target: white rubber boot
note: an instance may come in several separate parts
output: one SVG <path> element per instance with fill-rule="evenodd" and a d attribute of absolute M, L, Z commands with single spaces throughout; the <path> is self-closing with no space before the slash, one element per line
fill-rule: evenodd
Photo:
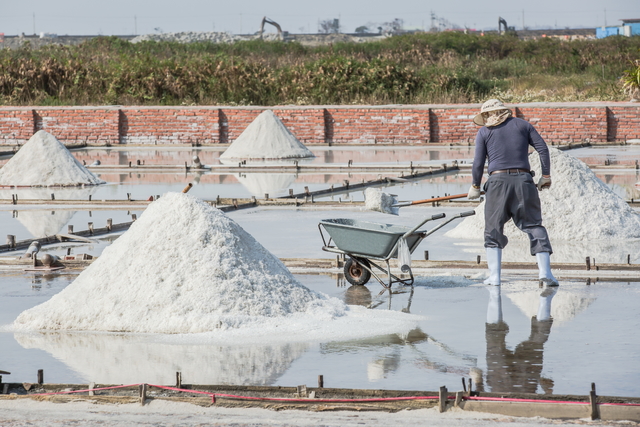
<path fill-rule="evenodd" d="M 501 274 L 501 268 L 502 248 L 486 248 L 487 263 L 489 271 L 489 276 L 484 282 L 484 284 L 498 286 L 500 286 L 501 282 L 500 280 Z"/>
<path fill-rule="evenodd" d="M 503 317 L 501 301 L 501 286 L 489 286 L 487 288 L 489 292 L 489 300 L 487 312 L 486 323 L 491 324 L 497 324 L 503 321 Z"/>
<path fill-rule="evenodd" d="M 539 321 L 545 321 L 551 319 L 551 303 L 553 298 L 557 292 L 558 287 L 546 287 L 541 293 L 539 299 L 539 306 L 536 318 Z"/>
<path fill-rule="evenodd" d="M 540 252 L 536 254 L 537 263 L 539 270 L 539 280 L 543 283 L 548 286 L 559 286 L 559 282 L 553 275 L 551 271 L 550 262 L 550 252 Z"/>

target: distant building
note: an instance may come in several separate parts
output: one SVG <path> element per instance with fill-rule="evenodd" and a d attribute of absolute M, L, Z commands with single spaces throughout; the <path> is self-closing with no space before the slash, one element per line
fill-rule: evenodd
<path fill-rule="evenodd" d="M 610 36 L 616 35 L 620 35 L 630 37 L 636 35 L 640 35 L 640 19 L 622 19 L 622 26 L 602 27 L 596 28 L 596 38 L 601 39 Z"/>

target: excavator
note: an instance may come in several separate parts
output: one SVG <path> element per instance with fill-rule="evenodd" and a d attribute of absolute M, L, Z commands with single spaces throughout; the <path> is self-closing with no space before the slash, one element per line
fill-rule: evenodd
<path fill-rule="evenodd" d="M 516 35 L 515 27 L 508 27 L 505 19 L 501 17 L 499 17 L 499 27 L 498 27 L 500 36 L 501 35 L 510 34 Z"/>
<path fill-rule="evenodd" d="M 283 33 L 280 25 L 276 22 L 270 19 L 265 16 L 262 20 L 259 33 L 260 38 L 262 39 L 265 23 L 267 23 L 273 25 L 277 30 L 279 39 L 283 41 Z"/>

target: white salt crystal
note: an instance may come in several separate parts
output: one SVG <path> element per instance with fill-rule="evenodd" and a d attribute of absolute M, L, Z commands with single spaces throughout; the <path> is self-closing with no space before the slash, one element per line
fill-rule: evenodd
<path fill-rule="evenodd" d="M 257 117 L 228 148 L 220 157 L 221 160 L 230 159 L 273 159 L 296 158 L 314 157 L 311 151 L 298 140 L 271 110 L 266 110 Z"/>
<path fill-rule="evenodd" d="M 237 327 L 260 318 L 268 319 L 285 317 L 298 313 L 309 313 L 329 320 L 345 314 L 346 306 L 342 301 L 318 294 L 301 285 L 283 264 L 223 212 L 188 194 L 168 193 L 150 205 L 139 219 L 69 286 L 48 301 L 21 313 L 13 324 L 16 329 L 99 331 L 159 333 L 196 333 Z"/>
<path fill-rule="evenodd" d="M 87 169 L 69 152 L 67 148 L 48 132 L 41 130 L 32 136 L 29 140 L 0 170 L 0 185 L 7 186 L 33 186 L 37 187 L 58 186 L 74 186 L 103 184 L 104 182 Z"/>
<path fill-rule="evenodd" d="M 589 168 L 585 163 L 557 149 L 549 147 L 551 159 L 551 169 L 552 185 L 550 189 L 544 189 L 539 193 L 543 217 L 543 224 L 552 239 L 578 241 L 622 239 L 640 239 L 640 216 L 625 201 L 602 182 Z M 476 215 L 468 217 L 455 228 L 446 233 L 446 236 L 460 238 L 483 239 L 484 227 L 484 201 L 476 209 Z M 505 226 L 505 234 L 511 240 L 528 240 L 526 234 L 517 229 L 510 220 Z M 539 156 L 536 151 L 529 156 L 530 165 L 536 173 L 535 182 L 541 175 Z"/>

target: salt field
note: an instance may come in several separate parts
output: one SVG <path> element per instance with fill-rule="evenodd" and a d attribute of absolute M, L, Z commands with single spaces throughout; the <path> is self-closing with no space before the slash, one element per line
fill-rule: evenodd
<path fill-rule="evenodd" d="M 304 297 L 289 302 L 286 293 L 271 302 L 267 284 L 253 280 L 253 286 L 266 286 L 236 299 L 277 314 L 274 320 L 244 331 L 232 321 L 216 318 L 199 329 L 143 330 L 110 324 L 97 316 L 118 311 L 102 307 L 112 286 L 111 308 L 118 306 L 115 296 L 140 285 L 136 280 L 119 284 L 119 276 L 133 277 L 147 267 L 163 274 L 142 280 L 151 284 L 174 280 L 170 269 L 182 272 L 194 294 L 187 301 L 225 299 L 204 287 L 222 286 L 232 270 L 212 273 L 208 264 L 218 255 L 176 243 L 185 234 L 195 243 L 201 237 L 186 230 L 195 225 L 185 216 L 168 237 L 163 234 L 170 225 L 144 229 L 119 240 L 119 233 L 96 237 L 93 244 L 65 242 L 43 247 L 41 251 L 62 256 L 69 252 L 102 255 L 102 291 L 89 291 L 97 279 L 88 275 L 72 285 L 81 272 L 26 272 L 15 266 L 0 271 L 0 347 L 4 349 L 2 368 L 12 372 L 4 381 L 34 382 L 37 369 L 44 369 L 46 383 L 173 383 L 178 370 L 188 384 L 284 385 L 313 384 L 323 374 L 326 387 L 416 390 L 459 389 L 460 377 L 472 378 L 480 391 L 586 394 L 594 381 L 601 395 L 640 396 L 637 355 L 640 351 L 639 284 L 636 272 L 585 273 L 584 277 L 559 277 L 562 285 L 552 294 L 538 287 L 535 271 L 503 271 L 505 283 L 498 291 L 483 285 L 485 270 L 415 269 L 415 287 L 394 286 L 390 295 L 374 282 L 356 288 L 346 283 L 339 267 L 321 272 L 295 268 L 277 273 Z M 38 204 L 4 204 L 0 209 L 0 232 L 24 240 L 66 232 L 69 225 L 84 231 L 90 221 L 101 228 L 109 218 L 114 224 L 131 221 L 133 214 L 153 225 L 178 214 L 167 206 L 154 214 L 140 205 L 127 206 L 125 200 L 146 200 L 151 196 L 180 191 L 191 182 L 190 199 L 276 197 L 342 185 L 345 180 L 354 183 L 378 178 L 377 174 L 358 172 L 267 173 L 137 169 L 125 170 L 131 164 L 182 166 L 197 155 L 204 165 L 220 165 L 225 147 L 129 148 L 88 148 L 71 151 L 80 165 L 101 161 L 101 166 L 87 168 L 106 184 L 68 188 L 0 188 L 0 199 L 43 200 Z M 347 218 L 412 227 L 425 218 L 442 212 L 450 217 L 473 207 L 428 204 L 401 208 L 396 216 L 368 210 L 363 202 L 364 188 L 320 197 L 315 200 L 341 202 L 330 206 L 260 207 L 229 212 L 225 215 L 274 258 L 237 257 L 250 265 L 270 265 L 277 258 L 335 259 L 335 254 L 323 251 L 317 223 L 326 218 Z M 473 147 L 372 146 L 360 147 L 311 147 L 311 165 L 361 164 L 366 165 L 421 164 L 436 167 L 456 160 L 463 166 L 473 158 Z M 552 262 L 583 263 L 587 256 L 601 263 L 640 264 L 640 237 L 621 233 L 634 230 L 620 222 L 614 239 L 585 235 L 578 239 L 559 224 L 550 231 L 554 249 Z M 627 200 L 640 199 L 640 173 L 632 163 L 640 156 L 639 146 L 573 149 L 563 153 L 588 162 L 607 195 Z M 426 239 L 413 253 L 413 259 L 445 260 L 473 261 L 484 254 L 483 241 L 472 234 L 478 225 L 453 238 L 449 233 L 462 223 L 454 222 Z M 424 179 L 393 181 L 377 188 L 403 201 L 467 192 L 471 178 L 469 169 L 463 168 Z M 95 313 L 84 315 L 107 328 L 63 327 L 44 333 L 12 324 L 24 312 L 50 300 L 63 315 L 94 305 Z M 503 260 L 534 263 L 527 242 L 513 239 L 505 250 Z M 105 201 L 101 206 L 57 204 L 56 200 L 84 200 Z M 139 297 L 165 294 L 161 286 L 138 289 Z M 219 320 L 229 326 L 229 333 L 207 334 Z M 162 301 L 147 297 L 151 305 L 167 307 L 175 298 Z M 638 210 L 624 203 L 624 216 L 632 219 Z M 136 314 L 120 313 L 130 326 L 136 324 Z M 613 218 L 591 216 L 600 228 Z M 595 202 L 587 196 L 569 203 Z M 308 305 L 317 304 L 315 321 Z M 172 249 L 185 256 L 181 265 Z M 36 324 L 47 325 L 45 312 Z M 151 316 L 144 321 L 159 326 Z M 123 202 L 109 207 L 108 200 Z"/>
<path fill-rule="evenodd" d="M 639 319 L 634 314 L 640 301 L 637 282 L 600 282 L 587 286 L 582 282 L 563 282 L 551 302 L 552 321 L 543 324 L 530 320 L 537 313 L 541 291 L 535 281 L 522 281 L 515 277 L 502 287 L 502 322 L 497 329 L 486 323 L 490 294 L 487 287 L 474 280 L 449 275 L 419 278 L 415 288 L 400 288 L 391 296 L 377 296 L 379 286 L 344 287 L 338 277 L 296 274 L 299 281 L 310 289 L 350 303 L 370 305 L 377 311 L 409 312 L 420 317 L 415 327 L 402 333 L 387 333 L 364 339 L 300 340 L 237 341 L 230 344 L 183 336 L 103 334 L 89 333 L 36 333 L 0 332 L 0 341 L 4 352 L 3 363 L 12 367 L 11 382 L 34 381 L 36 369 L 44 369 L 46 382 L 71 383 L 128 383 L 145 381 L 159 384 L 172 383 L 178 370 L 189 383 L 272 385 L 311 384 L 322 373 L 327 387 L 402 389 L 437 389 L 441 384 L 457 390 L 461 377 L 482 378 L 484 390 L 551 392 L 559 394 L 585 394 L 591 382 L 596 382 L 600 393 L 606 395 L 640 396 L 636 356 L 640 350 Z M 62 274 L 48 275 L 3 272 L 0 299 L 0 325 L 10 323 L 23 310 L 47 300 L 69 285 L 76 275 Z M 494 362 L 507 359 L 509 366 L 523 375 L 508 379 L 505 370 L 491 370 Z"/>

